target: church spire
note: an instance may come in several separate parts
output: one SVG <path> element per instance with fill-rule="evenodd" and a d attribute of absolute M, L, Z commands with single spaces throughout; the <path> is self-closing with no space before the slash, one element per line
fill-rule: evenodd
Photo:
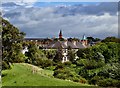
<path fill-rule="evenodd" d="M 82 40 L 86 40 L 87 39 L 84 33 Z"/>
<path fill-rule="evenodd" d="M 81 39 L 82 45 L 83 43 L 86 47 L 88 45 L 88 41 L 86 36 L 85 35 L 84 33 L 82 40 Z"/>
<path fill-rule="evenodd" d="M 59 38 L 62 38 L 62 31 L 60 29 Z"/>

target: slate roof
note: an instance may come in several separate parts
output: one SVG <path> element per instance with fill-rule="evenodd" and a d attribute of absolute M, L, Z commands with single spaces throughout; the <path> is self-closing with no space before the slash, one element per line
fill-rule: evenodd
<path fill-rule="evenodd" d="M 55 42 L 54 41 L 45 48 L 54 48 L 52 49 L 60 48 L 65 48 L 63 47 L 62 46 L 61 42 L 58 42 L 60 41 Z"/>
<path fill-rule="evenodd" d="M 75 46 L 74 43 L 69 41 L 55 41 L 57 42 L 54 41 L 45 48 L 50 48 L 48 49 L 52 48 L 50 49 L 56 49 L 60 48 L 67 49 L 69 46 L 73 49 L 85 48 L 85 46 L 83 46 L 81 42 L 76 42 Z"/>
<path fill-rule="evenodd" d="M 60 48 L 67 49 L 69 46 L 73 49 L 86 48 L 81 42 L 77 41 L 76 42 L 74 45 L 74 41 L 66 41 L 68 40 L 62 41 L 57 40 L 59 41 L 52 41 L 51 39 L 45 38 L 47 39 L 41 38 L 26 38 L 23 40 L 30 40 L 28 41 L 33 40 L 33 41 L 38 40 L 38 42 L 40 41 L 43 42 L 47 41 L 45 42 L 49 41 L 49 43 L 46 43 L 49 45 L 45 45 L 44 48 L 51 49 L 56 49 Z"/>
<path fill-rule="evenodd" d="M 81 42 L 77 42 L 76 45 L 78 48 L 85 48 L 85 46 L 83 46 Z"/>

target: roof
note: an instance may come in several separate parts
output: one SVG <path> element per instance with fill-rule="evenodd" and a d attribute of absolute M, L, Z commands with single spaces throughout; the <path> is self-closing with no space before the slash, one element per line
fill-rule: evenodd
<path fill-rule="evenodd" d="M 44 38 L 24 38 L 24 40 L 44 40 Z"/>
<path fill-rule="evenodd" d="M 53 48 L 54 49 L 59 48 L 63 48 L 61 42 L 57 41 L 58 42 L 54 42 L 54 41 L 45 48 Z"/>
<path fill-rule="evenodd" d="M 78 48 L 85 48 L 85 46 L 83 46 L 81 42 L 77 42 L 76 45 Z"/>
<path fill-rule="evenodd" d="M 45 48 L 48 48 L 56 49 L 60 48 L 67 49 L 69 46 L 73 49 L 85 48 L 85 46 L 83 46 L 81 42 L 77 42 L 76 40 L 75 45 L 73 42 L 67 41 L 55 41 L 57 42 L 54 41 Z"/>

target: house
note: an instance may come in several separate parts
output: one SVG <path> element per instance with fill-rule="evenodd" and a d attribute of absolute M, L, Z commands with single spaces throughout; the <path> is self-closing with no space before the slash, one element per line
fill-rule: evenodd
<path fill-rule="evenodd" d="M 71 42 L 66 40 L 64 41 L 58 41 L 54 42 L 54 40 L 52 44 L 51 42 L 51 44 L 47 46 L 47 49 L 59 49 L 57 50 L 62 49 L 62 52 L 61 52 L 63 56 L 62 62 L 65 62 L 69 60 L 68 57 L 68 49 L 69 47 L 74 51 L 76 52 L 79 48 L 87 48 L 83 45 L 82 44 L 82 43 L 78 41 L 75 41 Z"/>
<path fill-rule="evenodd" d="M 62 62 L 64 62 L 69 61 L 68 54 L 68 50 L 69 46 L 75 53 L 76 51 L 77 53 L 78 49 L 83 48 L 87 48 L 88 43 L 87 39 L 85 35 L 82 36 L 84 37 L 80 40 L 81 39 L 75 40 L 71 38 L 70 40 L 66 39 L 64 39 L 62 35 L 62 31 L 60 30 L 59 34 L 59 38 L 57 40 L 53 39 L 45 38 L 47 39 L 35 38 L 25 38 L 25 41 L 31 41 L 35 42 L 38 46 L 43 48 L 45 50 L 53 49 L 62 50 L 61 52 L 63 56 L 62 58 Z M 23 51 L 23 53 L 27 52 L 27 48 L 26 47 Z M 78 58 L 76 54 L 76 58 L 74 59 L 77 59 Z"/>

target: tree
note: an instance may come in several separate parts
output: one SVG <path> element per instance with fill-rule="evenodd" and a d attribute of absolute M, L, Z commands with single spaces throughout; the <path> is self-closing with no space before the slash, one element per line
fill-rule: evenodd
<path fill-rule="evenodd" d="M 19 31 L 19 29 L 14 26 L 8 22 L 9 21 L 3 19 L 3 18 L 0 18 L 1 19 L 2 19 L 2 49 L 3 53 L 2 54 L 2 61 L 5 63 L 1 65 L 5 68 L 2 69 L 10 68 L 10 63 L 16 62 L 20 62 L 23 61 L 24 57 L 24 56 L 21 51 L 22 49 L 22 45 L 23 39 L 25 35 L 25 33 Z"/>
<path fill-rule="evenodd" d="M 100 41 L 102 39 L 96 38 L 95 37 L 94 42 Z"/>
<path fill-rule="evenodd" d="M 91 48 L 82 48 L 84 49 L 79 49 L 77 52 L 77 56 L 81 58 L 87 59 L 91 59 L 92 57 L 91 53 L 92 55 Z"/>
<path fill-rule="evenodd" d="M 83 58 L 84 58 L 84 53 L 85 49 L 83 48 L 84 49 L 79 49 L 77 52 L 77 56 Z"/>
<path fill-rule="evenodd" d="M 63 57 L 62 53 L 62 49 L 60 49 L 62 48 L 58 49 L 54 58 L 53 59 L 54 62 L 61 62 Z"/>
<path fill-rule="evenodd" d="M 102 39 L 90 37 L 87 37 L 89 43 L 90 42 L 96 42 L 101 40 Z"/>
<path fill-rule="evenodd" d="M 75 59 L 75 53 L 73 52 L 71 47 L 69 45 L 68 47 L 68 58 L 72 63 Z"/>
<path fill-rule="evenodd" d="M 104 42 L 114 42 L 118 43 L 119 42 L 120 44 L 120 38 L 112 37 L 106 37 L 106 38 L 101 41 Z"/>
<path fill-rule="evenodd" d="M 38 47 L 34 42 L 29 42 L 28 47 L 28 52 L 25 53 L 26 57 L 27 57 L 26 62 L 31 64 L 38 65 L 42 64 L 42 60 L 45 59 L 47 59 L 45 55 Z"/>
<path fill-rule="evenodd" d="M 56 50 L 50 49 L 52 50 L 43 50 L 44 53 L 48 59 L 53 59 L 56 54 Z"/>
<path fill-rule="evenodd" d="M 88 41 L 89 42 L 95 41 L 94 40 L 94 38 L 92 37 L 87 37 Z"/>

